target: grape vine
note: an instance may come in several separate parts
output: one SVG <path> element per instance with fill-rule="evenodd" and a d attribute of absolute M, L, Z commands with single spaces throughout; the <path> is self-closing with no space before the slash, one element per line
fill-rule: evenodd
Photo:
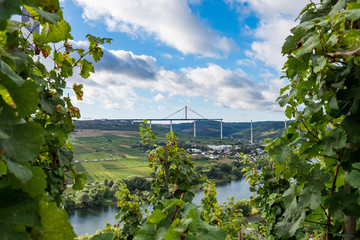
<path fill-rule="evenodd" d="M 287 37 L 281 52 L 287 56 L 287 61 L 284 66 L 284 77 L 291 82 L 281 90 L 278 100 L 280 106 L 286 107 L 285 113 L 287 117 L 294 120 L 279 139 L 265 143 L 268 154 L 267 165 L 260 173 L 250 170 L 247 177 L 257 195 L 255 201 L 260 207 L 267 224 L 267 239 L 308 238 L 312 236 L 329 239 L 359 239 L 360 195 L 360 151 L 359 147 L 360 139 L 360 9 L 360 1 L 332 0 L 323 0 L 318 4 L 311 1 L 300 13 L 300 23 L 291 30 L 292 34 Z"/>
<path fill-rule="evenodd" d="M 101 44 L 110 43 L 112 39 L 106 38 L 99 38 L 88 34 L 89 47 L 87 52 L 83 49 L 72 48 L 71 42 L 70 25 L 63 19 L 62 12 L 58 0 L 41 1 L 33 0 L 6 0 L 0 2 L 0 231 L 2 239 L 73 239 L 75 235 L 64 210 L 60 208 L 62 201 L 62 193 L 66 188 L 69 178 L 74 180 L 73 189 L 82 189 L 86 180 L 85 175 L 76 173 L 72 160 L 71 143 L 66 139 L 74 127 L 72 118 L 80 118 L 79 109 L 72 105 L 70 98 L 64 96 L 64 90 L 67 85 L 66 81 L 79 67 L 80 77 L 87 78 L 94 69 L 93 64 L 86 58 L 89 54 L 96 63 L 102 56 Z M 24 31 L 24 27 L 29 24 L 16 21 L 10 17 L 24 14 L 21 8 L 26 8 L 30 16 L 41 29 L 40 33 Z M 82 85 L 73 84 L 73 88 L 78 99 L 82 99 Z M 46 67 L 44 62 L 53 62 L 53 68 Z"/>

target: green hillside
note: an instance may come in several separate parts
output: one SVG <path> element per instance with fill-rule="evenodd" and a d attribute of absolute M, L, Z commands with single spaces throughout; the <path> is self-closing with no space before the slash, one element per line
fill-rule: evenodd
<path fill-rule="evenodd" d="M 266 121 L 262 122 L 253 122 L 253 134 L 254 140 L 262 140 L 266 138 L 274 138 L 279 137 L 284 129 L 284 122 L 280 121 Z M 231 138 L 244 139 L 250 139 L 250 128 L 251 124 L 248 122 L 223 122 L 223 137 Z M 220 137 L 220 122 L 216 121 L 198 121 L 196 124 L 196 132 L 197 136 Z M 183 123 L 179 124 L 173 124 L 173 130 L 177 132 L 185 133 L 189 134 L 193 134 L 193 123 Z"/>
<path fill-rule="evenodd" d="M 139 134 L 139 123 L 97 120 L 91 121 L 75 121 L 75 131 L 71 134 L 69 138 L 73 145 L 74 159 L 77 171 L 86 173 L 88 182 L 103 181 L 104 179 L 115 180 L 135 175 L 148 177 L 150 172 L 147 157 L 145 154 L 147 148 L 140 144 L 141 138 Z M 197 137 L 193 138 L 193 123 L 174 124 L 173 128 L 180 139 L 179 146 L 186 149 L 191 147 L 194 143 L 198 146 L 213 145 L 243 145 L 243 143 L 231 138 L 244 139 L 250 139 L 250 123 L 223 123 L 223 132 L 226 139 L 220 139 L 220 123 L 212 121 L 197 122 Z M 254 139 L 260 140 L 269 137 L 275 137 L 280 134 L 284 125 L 282 122 L 258 122 L 253 124 L 254 130 Z M 152 124 L 152 129 L 156 136 L 159 144 L 167 142 L 166 134 L 169 130 L 168 125 L 156 125 Z M 196 165 L 202 165 L 214 162 L 229 162 L 234 160 L 225 158 L 220 160 L 205 160 L 201 158 L 193 158 Z"/>

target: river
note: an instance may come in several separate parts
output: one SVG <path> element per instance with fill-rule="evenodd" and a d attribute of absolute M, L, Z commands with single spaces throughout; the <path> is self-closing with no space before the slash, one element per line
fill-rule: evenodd
<path fill-rule="evenodd" d="M 82 209 L 72 210 L 68 211 L 69 216 L 69 220 L 73 227 L 75 232 L 79 236 L 88 233 L 93 234 L 99 229 L 104 229 L 106 221 L 107 222 L 113 225 L 117 223 L 115 216 L 118 211 L 117 206 L 110 206 L 106 207 L 93 209 Z M 222 184 L 217 185 L 217 199 L 219 204 L 223 203 L 232 196 L 234 196 L 235 200 L 249 199 L 251 195 L 249 191 L 249 186 L 245 179 L 235 180 Z M 200 202 L 203 197 L 203 191 L 199 191 L 195 196 L 193 202 L 200 205 Z"/>

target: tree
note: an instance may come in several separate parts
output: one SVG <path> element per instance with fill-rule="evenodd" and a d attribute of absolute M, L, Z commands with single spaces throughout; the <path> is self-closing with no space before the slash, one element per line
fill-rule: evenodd
<path fill-rule="evenodd" d="M 105 179 L 103 183 L 104 186 L 109 186 L 109 184 L 108 179 Z"/>
<path fill-rule="evenodd" d="M 268 154 L 267 165 L 260 173 L 255 170 L 248 172 L 248 179 L 259 196 L 255 198 L 267 223 L 268 238 L 275 237 L 280 239 L 308 236 L 312 234 L 323 236 L 327 239 L 334 238 L 354 239 L 360 237 L 356 231 L 360 229 L 356 221 L 360 215 L 359 197 L 360 177 L 360 120 L 360 1 L 322 0 L 318 5 L 311 1 L 300 13 L 300 23 L 291 30 L 292 34 L 287 37 L 282 49 L 283 54 L 287 55 L 287 61 L 284 66 L 285 77 L 290 82 L 280 93 L 278 101 L 281 106 L 286 107 L 285 115 L 294 120 L 279 139 L 265 143 Z"/>
<path fill-rule="evenodd" d="M 86 57 L 90 54 L 94 61 L 99 61 L 103 53 L 100 45 L 104 43 L 110 43 L 111 39 L 103 39 L 88 35 L 89 46 L 88 51 L 73 48 L 69 42 L 72 38 L 70 33 L 71 27 L 63 18 L 61 9 L 58 0 L 41 1 L 35 0 L 6 0 L 0 2 L 0 227 L 1 237 L 5 239 L 73 239 L 75 235 L 69 222 L 66 212 L 60 208 L 63 201 L 62 193 L 66 188 L 68 178 L 74 178 L 75 182 L 73 189 L 81 189 L 86 181 L 85 175 L 76 173 L 75 168 L 72 164 L 71 144 L 68 140 L 68 135 L 74 127 L 72 118 L 80 118 L 79 109 L 72 105 L 70 98 L 63 95 L 67 80 L 78 68 L 81 77 L 86 78 L 94 71 L 92 63 Z M 25 7 L 36 24 L 41 25 L 42 33 L 28 32 L 24 31 L 22 27 L 29 24 L 11 20 L 12 15 L 23 14 L 21 7 Z M 82 85 L 73 84 L 73 89 L 78 99 L 82 100 Z M 42 63 L 44 59 L 53 63 L 51 67 L 47 67 Z"/>

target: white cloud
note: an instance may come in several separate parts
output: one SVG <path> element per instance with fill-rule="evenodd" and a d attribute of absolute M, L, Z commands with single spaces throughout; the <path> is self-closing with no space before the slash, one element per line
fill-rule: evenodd
<path fill-rule="evenodd" d="M 223 68 L 215 64 L 210 64 L 206 67 L 202 68 L 183 68 L 177 71 L 153 66 L 153 74 L 151 78 L 144 74 L 135 74 L 131 71 L 114 71 L 108 66 L 103 66 L 100 68 L 96 69 L 96 73 L 91 75 L 87 80 L 78 79 L 78 83 L 84 84 L 84 94 L 85 103 L 101 105 L 104 108 L 111 108 L 133 110 L 143 101 L 167 102 L 170 97 L 177 96 L 188 98 L 197 97 L 204 97 L 219 106 L 234 109 L 279 111 L 275 101 L 281 84 L 280 80 L 267 82 L 263 84 L 256 83 L 247 76 L 244 71 L 240 69 L 232 70 Z M 139 56 L 135 55 L 130 52 L 106 50 L 108 54 L 104 57 L 111 59 L 115 57 L 119 57 L 123 63 L 131 69 L 136 69 L 141 67 L 148 68 L 146 64 L 138 66 L 135 60 L 139 58 L 148 60 L 153 64 L 155 64 L 150 56 Z M 151 99 L 146 99 L 143 94 L 145 90 L 154 94 L 156 96 Z M 112 61 L 104 61 L 105 64 L 113 65 Z M 131 56 L 124 59 L 123 56 Z"/>
<path fill-rule="evenodd" d="M 85 80 L 75 76 L 69 81 L 68 86 L 71 86 L 73 82 L 84 85 L 84 104 L 95 105 L 103 109 L 120 109 L 133 111 L 143 104 L 143 102 L 169 102 L 172 98 L 176 96 L 180 97 L 180 101 L 192 98 L 201 97 L 212 103 L 222 107 L 240 110 L 252 110 L 279 111 L 280 109 L 275 101 L 278 95 L 280 88 L 284 86 L 283 82 L 277 79 L 267 70 L 263 70 L 262 77 L 266 79 L 262 83 L 258 83 L 253 80 L 240 68 L 233 70 L 224 68 L 216 64 L 210 64 L 206 67 L 189 68 L 182 68 L 178 70 L 173 70 L 157 66 L 156 59 L 151 56 L 143 55 L 136 55 L 130 51 L 118 50 L 111 50 L 103 48 L 105 54 L 103 58 L 100 62 L 95 64 L 95 74 L 91 74 L 89 78 Z M 152 97 L 148 97 L 150 92 Z M 79 68 L 74 71 L 78 72 Z"/>
<path fill-rule="evenodd" d="M 280 72 L 285 61 L 285 57 L 282 56 L 281 52 L 281 48 L 287 36 L 290 35 L 290 29 L 295 26 L 295 19 L 305 5 L 310 2 L 307 0 L 223 0 L 227 3 L 233 6 L 236 6 L 240 14 L 248 14 L 249 11 L 254 12 L 259 19 L 259 23 L 254 32 L 253 36 L 255 39 L 251 45 L 251 50 L 246 51 L 246 55 L 250 58 L 254 58 L 263 62 L 267 65 L 275 69 Z"/>
<path fill-rule="evenodd" d="M 251 45 L 251 51 L 247 51 L 246 53 L 248 57 L 252 57 L 264 62 L 267 65 L 275 69 L 280 72 L 285 61 L 286 61 L 286 57 L 281 54 L 281 49 L 286 37 L 290 34 L 290 29 L 295 25 L 292 20 L 287 19 L 279 17 L 270 21 L 262 21 L 259 25 L 255 32 L 255 36 L 257 40 L 253 41 Z"/>
<path fill-rule="evenodd" d="M 155 102 L 163 102 L 168 100 L 160 93 L 158 94 L 153 98 Z"/>
<path fill-rule="evenodd" d="M 249 66 L 253 66 L 257 63 L 252 59 L 238 59 L 237 61 L 236 59 L 236 64 L 238 65 Z"/>
<path fill-rule="evenodd" d="M 178 50 L 184 54 L 198 54 L 211 57 L 227 54 L 234 50 L 237 47 L 233 40 L 219 35 L 194 16 L 191 11 L 186 0 L 168 1 L 155 0 L 151 1 L 146 0 L 130 1 L 106 0 L 99 1 L 95 0 L 74 0 L 84 9 L 83 16 L 86 20 L 104 22 L 111 31 L 116 31 L 125 32 L 135 37 L 150 36 Z M 200 1 L 189 1 L 192 3 L 197 3 Z"/>

